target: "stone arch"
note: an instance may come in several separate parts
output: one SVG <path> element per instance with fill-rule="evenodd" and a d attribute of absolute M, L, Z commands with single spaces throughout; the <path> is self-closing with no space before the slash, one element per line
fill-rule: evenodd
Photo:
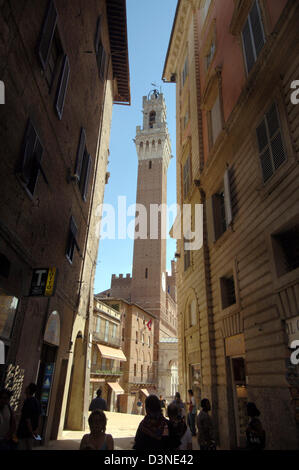
<path fill-rule="evenodd" d="M 74 348 L 74 354 L 70 382 L 69 393 L 66 417 L 66 428 L 72 430 L 82 430 L 83 424 L 84 396 L 85 368 L 85 351 L 82 331 L 77 332 Z"/>
<path fill-rule="evenodd" d="M 153 110 L 152 110 L 149 115 L 149 127 L 152 128 L 156 121 L 156 112 Z"/>
<path fill-rule="evenodd" d="M 186 293 L 184 305 L 183 318 L 184 323 L 186 329 L 191 326 L 190 323 L 190 308 L 193 303 L 195 309 L 196 315 L 196 321 L 195 325 L 199 323 L 199 309 L 198 298 L 195 290 L 191 288 L 190 287 Z"/>

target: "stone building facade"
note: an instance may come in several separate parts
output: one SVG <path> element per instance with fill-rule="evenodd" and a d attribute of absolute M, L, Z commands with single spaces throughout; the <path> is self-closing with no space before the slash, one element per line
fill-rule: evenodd
<path fill-rule="evenodd" d="M 89 1 L 88 6 L 76 0 L 72 2 L 54 1 L 13 2 L 2 0 L 1 4 L 0 23 L 0 78 L 5 84 L 7 103 L 0 108 L 1 157 L 0 168 L 1 179 L 0 200 L 0 339 L 5 343 L 6 353 L 5 364 L 1 368 L 1 383 L 15 390 L 12 403 L 18 417 L 25 387 L 30 382 L 38 382 L 37 396 L 42 402 L 42 428 L 40 432 L 45 440 L 55 439 L 65 425 L 74 429 L 84 429 L 88 407 L 91 340 L 90 334 L 93 305 L 93 283 L 98 246 L 98 227 L 100 216 L 97 209 L 103 198 L 109 147 L 110 126 L 113 102 L 129 104 L 130 99 L 125 0 Z"/>
<path fill-rule="evenodd" d="M 211 401 L 213 417 L 222 449 L 243 447 L 247 422 L 245 404 L 254 401 L 260 410 L 269 449 L 298 448 L 298 419 L 299 387 L 298 366 L 290 363 L 290 340 L 297 336 L 299 279 L 298 236 L 298 173 L 298 136 L 299 106 L 292 103 L 293 83 L 298 77 L 298 2 L 261 0 L 232 1 L 212 0 L 189 1 L 179 0 L 163 74 L 165 81 L 176 83 L 177 109 L 177 203 L 203 204 L 203 247 L 199 250 L 186 252 L 183 239 L 177 241 L 178 261 L 177 275 L 179 334 L 179 363 L 180 387 L 184 398 L 189 387 L 194 388 L 197 401 L 207 396 Z"/>
<path fill-rule="evenodd" d="M 119 310 L 119 304 L 115 305 L 116 309 L 100 301 L 95 296 L 94 303 L 94 309 L 92 335 L 91 367 L 90 374 L 90 401 L 96 396 L 96 392 L 100 387 L 102 391 L 102 396 L 106 401 L 108 411 L 119 411 L 119 395 L 125 393 L 119 383 L 124 368 L 122 363 L 127 360 L 121 348 L 121 318 L 122 314 Z"/>
<path fill-rule="evenodd" d="M 121 373 L 119 382 L 124 392 L 118 396 L 117 411 L 125 413 L 137 413 L 137 403 L 140 399 L 144 405 L 145 398 L 151 393 L 157 393 L 157 386 L 156 365 L 154 359 L 154 348 L 155 329 L 158 328 L 158 322 L 155 316 L 138 305 L 121 298 L 113 297 L 101 297 L 100 295 L 95 297 L 112 308 L 120 312 L 121 318 L 121 349 L 125 355 L 126 361 L 121 362 Z"/>

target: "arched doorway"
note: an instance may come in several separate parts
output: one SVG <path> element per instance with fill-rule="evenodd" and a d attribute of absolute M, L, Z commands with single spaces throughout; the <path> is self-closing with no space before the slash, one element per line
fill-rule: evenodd
<path fill-rule="evenodd" d="M 38 389 L 37 394 L 41 404 L 41 408 L 42 426 L 41 433 L 44 439 L 45 438 L 50 406 L 51 395 L 54 379 L 54 375 L 56 371 L 56 365 L 57 353 L 60 342 L 60 317 L 58 311 L 53 311 L 49 316 L 45 330 L 40 360 L 37 384 Z"/>
<path fill-rule="evenodd" d="M 171 394 L 173 398 L 178 390 L 178 366 L 177 361 L 171 361 L 170 365 L 171 379 Z"/>
<path fill-rule="evenodd" d="M 65 427 L 66 429 L 75 430 L 82 430 L 83 426 L 84 397 L 85 368 L 85 362 L 84 345 L 82 332 L 78 332 L 74 349 L 74 355 L 71 373 L 68 401 L 66 414 Z"/>

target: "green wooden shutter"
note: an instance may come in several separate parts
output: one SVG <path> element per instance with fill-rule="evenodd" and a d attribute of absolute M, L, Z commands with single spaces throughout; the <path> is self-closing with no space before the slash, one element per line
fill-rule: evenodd
<path fill-rule="evenodd" d="M 64 60 L 62 66 L 57 95 L 56 104 L 56 110 L 60 120 L 62 119 L 64 105 L 65 99 L 68 83 L 70 71 L 70 67 L 69 62 L 67 55 L 65 55 Z"/>
<path fill-rule="evenodd" d="M 57 12 L 53 0 L 49 1 L 47 13 L 44 21 L 39 43 L 38 52 L 39 58 L 41 62 L 42 68 L 45 70 L 47 66 L 49 56 L 53 38 L 57 22 Z"/>
<path fill-rule="evenodd" d="M 85 148 L 86 140 L 86 136 L 85 129 L 81 128 L 80 138 L 77 153 L 76 163 L 75 170 L 75 176 L 77 177 L 78 181 L 80 181 L 82 169 L 82 164 Z"/>

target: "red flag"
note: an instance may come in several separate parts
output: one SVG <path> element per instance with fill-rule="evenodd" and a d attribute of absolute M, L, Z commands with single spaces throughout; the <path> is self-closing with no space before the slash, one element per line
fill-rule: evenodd
<path fill-rule="evenodd" d="M 149 320 L 147 324 L 148 329 L 151 331 L 152 321 L 153 320 Z"/>

